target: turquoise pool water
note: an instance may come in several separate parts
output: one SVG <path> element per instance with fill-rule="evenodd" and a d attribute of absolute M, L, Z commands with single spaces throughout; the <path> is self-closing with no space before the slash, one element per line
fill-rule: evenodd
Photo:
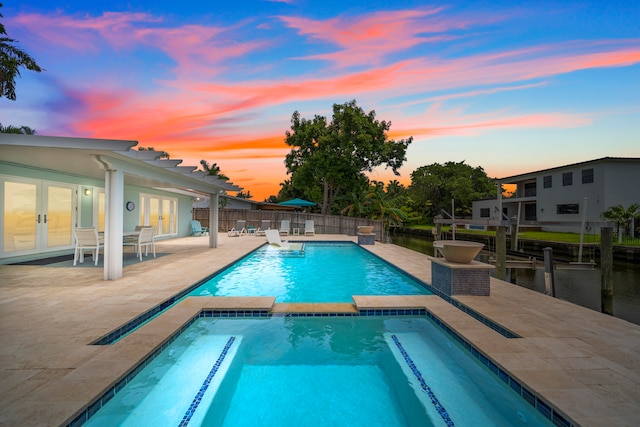
<path fill-rule="evenodd" d="M 399 295 L 432 294 L 425 287 L 392 266 L 352 243 L 306 243 L 303 251 L 283 251 L 267 246 L 257 250 L 239 262 L 214 277 L 191 292 L 188 296 L 276 296 L 276 302 L 352 302 L 352 295 Z"/>
<path fill-rule="evenodd" d="M 319 426 L 547 426 L 552 425 L 429 319 L 422 317 L 400 318 L 378 317 L 312 318 L 275 317 L 263 319 L 198 319 L 168 347 L 89 419 L 88 426 L 165 426 Z"/>

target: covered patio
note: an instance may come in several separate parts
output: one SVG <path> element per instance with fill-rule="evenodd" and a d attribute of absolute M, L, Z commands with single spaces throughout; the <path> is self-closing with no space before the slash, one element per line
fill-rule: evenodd
<path fill-rule="evenodd" d="M 139 144 L 135 141 L 0 134 L 0 175 L 3 193 L 0 225 L 5 235 L 0 248 L 0 263 L 10 263 L 72 252 L 73 247 L 72 230 L 78 226 L 104 227 L 104 251 L 103 280 L 116 280 L 122 277 L 123 243 L 123 232 L 135 225 L 148 225 L 150 208 L 138 203 L 144 190 L 163 203 L 162 194 L 166 197 L 175 196 L 166 206 L 167 213 L 157 215 L 158 228 L 169 230 L 168 237 L 183 237 L 190 234 L 192 197 L 209 198 L 216 209 L 211 209 L 209 223 L 217 230 L 219 196 L 227 191 L 241 191 L 233 183 L 206 174 L 193 166 L 181 166 L 182 161 L 162 158 L 163 152 L 133 149 Z M 81 189 L 89 196 L 97 189 L 104 194 L 104 204 L 86 205 Z M 209 248 L 217 247 L 217 233 L 210 233 Z M 91 219 L 83 211 L 98 211 Z M 22 233 L 14 236 L 19 225 Z"/>

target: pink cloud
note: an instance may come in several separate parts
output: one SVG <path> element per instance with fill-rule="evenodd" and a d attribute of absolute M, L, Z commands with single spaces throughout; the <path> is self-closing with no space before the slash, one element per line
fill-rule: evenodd
<path fill-rule="evenodd" d="M 230 34 L 231 28 L 197 25 L 186 25 L 174 28 L 160 25 L 164 20 L 147 14 L 137 13 L 106 12 L 98 17 L 85 16 L 81 17 L 60 15 L 50 16 L 35 14 L 23 14 L 14 19 L 12 23 L 28 28 L 32 39 L 39 44 L 46 43 L 68 48 L 80 52 L 98 52 L 107 45 L 116 50 L 132 50 L 136 48 L 150 48 L 163 52 L 177 63 L 175 71 L 180 74 L 207 76 L 220 73 L 229 59 L 242 56 L 264 45 L 264 41 L 239 42 Z"/>
<path fill-rule="evenodd" d="M 342 17 L 321 21 L 298 17 L 280 16 L 279 18 L 288 26 L 297 30 L 301 35 L 337 46 L 341 49 L 336 52 L 304 56 L 299 59 L 320 59 L 333 62 L 339 67 L 346 67 L 354 65 L 378 65 L 386 56 L 405 51 L 418 45 L 452 40 L 462 36 L 445 34 L 446 31 L 464 29 L 476 24 L 486 24 L 501 19 L 496 16 L 470 19 L 461 17 L 445 18 L 439 14 L 444 11 L 444 7 L 425 7 L 420 9 L 378 12 L 356 17 Z"/>

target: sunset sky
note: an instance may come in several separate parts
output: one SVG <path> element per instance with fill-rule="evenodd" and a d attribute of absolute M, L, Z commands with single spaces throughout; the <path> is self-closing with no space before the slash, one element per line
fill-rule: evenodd
<path fill-rule="evenodd" d="M 72 136 L 137 140 L 139 145 L 169 152 L 172 158 L 184 160 L 183 165 L 198 165 L 201 159 L 217 163 L 233 183 L 245 188 L 259 201 L 279 191 L 279 183 L 287 179 L 284 158 L 289 150 L 283 139 L 294 110 L 310 120 L 316 113 L 330 118 L 333 104 L 356 100 L 365 111 L 376 110 L 378 119 L 392 121 L 390 139 L 414 138 L 398 180 L 408 186 L 411 172 L 420 166 L 455 161 L 483 167 L 490 177 L 503 177 L 603 157 L 640 157 L 640 8 L 637 1 L 468 1 L 432 2 L 407 0 L 359 1 L 262 0 L 214 1 L 29 0 L 20 2 L 5 0 L 0 12 L 8 34 L 47 71 L 38 74 L 23 69 L 17 84 L 17 102 L 0 98 L 0 124 L 32 127 L 41 135 Z M 396 177 L 382 167 L 369 177 L 386 182 Z"/>

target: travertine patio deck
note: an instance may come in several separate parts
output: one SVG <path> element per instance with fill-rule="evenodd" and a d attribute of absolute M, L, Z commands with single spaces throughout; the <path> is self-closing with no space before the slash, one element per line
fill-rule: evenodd
<path fill-rule="evenodd" d="M 230 238 L 220 233 L 218 249 L 209 249 L 205 237 L 194 237 L 158 242 L 157 249 L 161 256 L 125 267 L 123 279 L 106 282 L 102 280 L 102 269 L 93 267 L 0 266 L 0 425 L 61 425 L 66 423 L 189 319 L 204 307 L 249 308 L 255 309 L 273 306 L 273 298 L 189 298 L 113 346 L 92 346 L 88 344 L 213 272 L 231 263 L 263 243 L 265 238 L 250 237 Z M 406 297 L 357 297 L 360 307 L 424 306 L 512 374 L 538 393 L 575 423 L 586 426 L 635 426 L 640 418 L 640 326 L 608 316 L 507 283 L 492 279 L 490 297 L 457 297 L 459 301 L 523 337 L 509 340 L 436 296 Z M 422 280 L 430 283 L 430 264 L 425 255 L 398 246 L 378 243 L 364 247 Z M 291 236 L 291 240 L 356 240 L 347 236 L 317 235 L 313 237 Z M 276 304 L 273 311 L 305 311 L 310 307 Z M 334 309 L 330 305 L 316 304 L 310 309 L 317 311 Z M 350 311 L 350 307 L 341 305 L 338 309 Z"/>

